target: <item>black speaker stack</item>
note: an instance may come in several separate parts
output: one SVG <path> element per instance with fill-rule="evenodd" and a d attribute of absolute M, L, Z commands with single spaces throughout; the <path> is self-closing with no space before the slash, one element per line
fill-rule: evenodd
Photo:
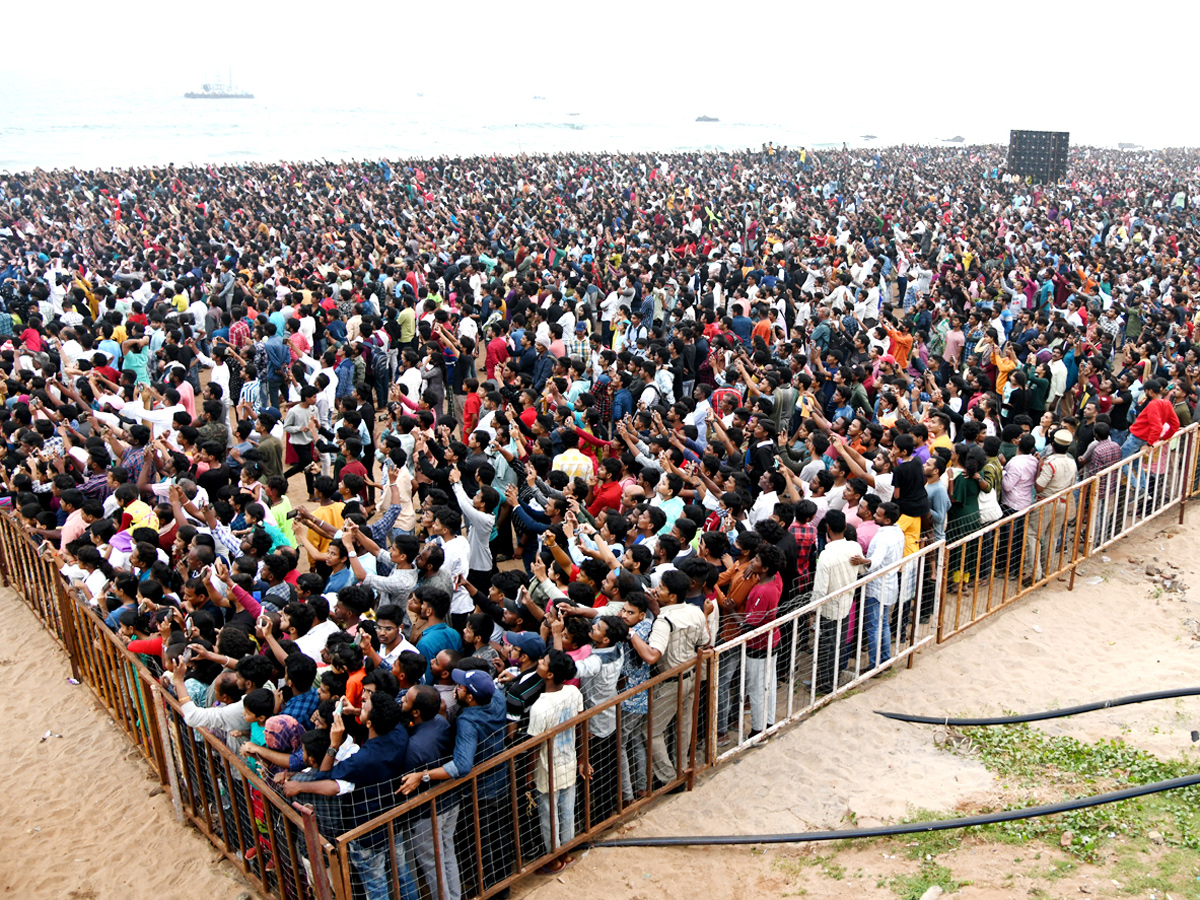
<path fill-rule="evenodd" d="M 1010 173 L 1032 178 L 1034 182 L 1046 184 L 1065 180 L 1070 133 L 1062 132 L 1011 130 L 1006 168 Z"/>

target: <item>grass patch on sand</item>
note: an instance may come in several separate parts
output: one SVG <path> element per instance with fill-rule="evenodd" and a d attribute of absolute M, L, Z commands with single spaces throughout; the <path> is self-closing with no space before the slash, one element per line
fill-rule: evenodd
<path fill-rule="evenodd" d="M 1181 759 L 1164 761 L 1149 752 L 1131 747 L 1120 738 L 1087 744 L 1071 737 L 1048 735 L 1026 724 L 971 729 L 969 742 L 952 751 L 976 757 L 1009 788 L 1055 789 L 1065 800 L 1197 774 L 1200 768 L 1194 761 Z M 978 832 L 996 837 L 1061 844 L 1064 832 L 1072 832 L 1063 850 L 1087 862 L 1100 863 L 1116 838 L 1123 839 L 1122 852 L 1132 848 L 1149 852 L 1153 844 L 1194 852 L 1200 850 L 1200 788 L 1193 786 L 1035 819 L 1022 820 L 981 827 Z"/>
<path fill-rule="evenodd" d="M 964 882 L 954 879 L 949 869 L 931 860 L 926 860 L 921 863 L 919 871 L 914 874 L 899 875 L 892 878 L 888 884 L 901 900 L 919 900 L 932 886 L 938 886 L 947 894 L 954 892 L 969 882 Z"/>

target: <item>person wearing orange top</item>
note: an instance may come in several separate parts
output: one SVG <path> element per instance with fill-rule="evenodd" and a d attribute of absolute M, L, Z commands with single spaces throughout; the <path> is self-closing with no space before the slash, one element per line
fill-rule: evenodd
<path fill-rule="evenodd" d="M 914 341 L 913 337 L 909 332 L 908 324 L 902 323 L 897 329 L 887 324 L 883 326 L 890 339 L 889 354 L 894 357 L 901 368 L 907 368 Z"/>
<path fill-rule="evenodd" d="M 761 338 L 769 348 L 772 343 L 772 324 L 768 316 L 764 313 L 755 324 L 752 330 L 752 344 L 754 338 Z"/>
<path fill-rule="evenodd" d="M 718 578 L 717 587 L 725 594 L 719 605 L 720 627 L 720 641 L 729 640 L 737 636 L 743 629 L 746 605 L 750 592 L 758 583 L 753 564 L 762 540 L 756 532 L 748 531 L 739 534 L 734 546 L 739 555 L 736 561 L 727 553 L 722 559 L 725 569 Z M 719 737 L 728 731 L 732 715 L 739 715 L 741 705 L 739 693 L 731 691 L 738 671 L 735 663 L 721 668 L 719 675 L 717 724 Z"/>
<path fill-rule="evenodd" d="M 993 349 L 992 356 L 992 363 L 997 370 L 995 386 L 996 392 L 1003 395 L 1010 373 L 1016 369 L 1018 364 L 1014 346 L 1011 342 L 1005 345 L 1003 357 L 997 350 Z"/>

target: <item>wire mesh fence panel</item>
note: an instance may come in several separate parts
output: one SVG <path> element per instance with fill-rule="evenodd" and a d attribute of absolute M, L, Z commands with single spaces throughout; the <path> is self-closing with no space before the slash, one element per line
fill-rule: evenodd
<path fill-rule="evenodd" d="M 821 597 L 811 598 L 789 613 L 723 643 L 715 649 L 715 701 L 708 706 L 714 718 L 705 732 L 716 746 L 715 761 L 728 758 L 902 660 L 908 659 L 918 648 L 934 640 L 939 595 L 936 589 L 944 567 L 945 542 L 938 542 Z"/>
<path fill-rule="evenodd" d="M 1178 504 L 1182 516 L 1182 503 L 1194 490 L 1197 466 L 1196 461 L 1200 432 L 1193 426 L 1179 432 L 1171 439 L 1155 446 L 1146 448 L 1104 470 L 1096 476 L 1100 483 L 1096 504 L 1093 549 L 1104 549 L 1136 528 Z"/>
<path fill-rule="evenodd" d="M 331 896 L 333 880 L 329 871 L 325 836 L 341 821 L 323 814 L 320 802 L 298 810 L 283 796 L 268 770 L 257 772 L 226 745 L 225 739 L 204 728 L 190 728 L 186 723 L 183 708 L 176 698 L 164 692 L 159 693 L 167 724 L 163 758 L 173 771 L 183 814 L 265 894 L 287 900 L 310 897 L 322 898 Z M 315 818 L 317 846 L 310 848 L 305 819 L 309 814 Z"/>
<path fill-rule="evenodd" d="M 307 792 L 320 789 L 300 782 L 297 800 L 312 801 L 323 834 L 336 833 L 337 867 L 351 897 L 375 900 L 386 897 L 431 898 L 487 897 L 503 890 L 524 875 L 547 865 L 553 871 L 573 849 L 656 797 L 685 785 L 693 777 L 702 749 L 696 739 L 696 721 L 709 659 L 701 655 L 574 716 L 567 705 L 557 714 L 554 699 L 546 694 L 550 727 L 525 739 L 519 727 L 510 731 L 502 718 L 475 744 L 469 771 L 461 771 L 458 751 L 419 770 L 366 785 L 339 785 L 337 796 L 321 797 Z M 530 729 L 540 727 L 541 713 L 531 710 Z M 437 772 L 438 778 L 423 779 L 424 772 Z M 486 759 L 476 752 L 486 746 Z"/>
<path fill-rule="evenodd" d="M 114 634 L 85 603 L 72 596 L 70 600 L 70 639 L 83 663 L 77 668 L 81 676 L 98 695 L 110 713 L 160 776 L 164 775 L 161 738 L 155 709 L 150 691 L 154 677 L 139 658 L 129 653 Z"/>
<path fill-rule="evenodd" d="M 1200 426 L 1192 426 L 1056 494 L 950 544 L 940 541 L 864 577 L 813 597 L 811 570 L 788 585 L 773 616 L 756 620 L 720 611 L 715 652 L 694 647 L 689 661 L 659 674 L 625 682 L 630 688 L 619 694 L 615 677 L 600 691 L 605 661 L 580 669 L 586 709 L 563 714 L 540 730 L 530 729 L 530 713 L 509 722 L 502 713 L 491 749 L 461 768 L 452 753 L 425 761 L 447 777 L 412 783 L 401 753 L 393 771 L 369 784 L 340 783 L 310 772 L 294 773 L 286 788 L 247 764 L 220 734 L 188 726 L 179 702 L 107 627 L 93 604 L 69 591 L 54 561 L 43 557 L 15 518 L 0 514 L 0 572 L 67 652 L 78 678 L 85 681 L 170 788 L 177 808 L 266 896 L 290 898 L 448 898 L 493 896 L 538 867 L 553 871 L 565 854 L 664 793 L 690 786 L 697 772 L 743 749 L 914 654 L 920 647 L 962 631 L 1168 510 L 1200 491 Z M 323 782 L 324 787 L 301 790 L 306 779 Z"/>
<path fill-rule="evenodd" d="M 1072 569 L 1086 555 L 1089 541 L 1090 513 L 1096 479 L 1087 479 L 1068 490 L 1032 504 L 1025 509 L 1011 514 L 952 543 L 946 548 L 947 572 L 941 586 L 943 594 L 937 640 L 944 641 L 1024 596 L 1051 579 Z"/>

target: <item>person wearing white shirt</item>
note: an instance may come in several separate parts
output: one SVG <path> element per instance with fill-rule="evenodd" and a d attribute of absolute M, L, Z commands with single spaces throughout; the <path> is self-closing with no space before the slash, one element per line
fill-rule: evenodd
<path fill-rule="evenodd" d="M 140 399 L 121 404 L 120 415 L 128 418 L 132 418 L 150 424 L 153 429 L 153 436 L 158 437 L 171 430 L 174 422 L 174 414 L 185 410 L 184 406 L 180 403 L 157 409 L 146 409 Z"/>
<path fill-rule="evenodd" d="M 902 569 L 896 568 L 869 582 L 865 590 L 866 600 L 863 610 L 864 632 L 869 654 L 869 667 L 874 668 L 891 659 L 891 610 L 899 598 Z M 896 523 L 901 515 L 897 504 L 889 502 L 880 504 L 875 514 L 875 520 L 880 527 L 870 542 L 866 557 L 856 556 L 850 561 L 854 564 L 867 566 L 867 575 L 879 573 L 900 562 L 904 556 L 904 533 Z"/>
<path fill-rule="evenodd" d="M 407 394 L 408 399 L 415 403 L 420 398 L 422 381 L 421 372 L 419 365 L 410 365 L 406 362 L 407 367 L 403 369 L 397 381 L 407 389 Z"/>
<path fill-rule="evenodd" d="M 61 370 L 64 374 L 68 367 L 75 367 L 79 358 L 84 354 L 83 346 L 75 338 L 75 332 L 71 329 L 63 329 L 61 333 L 62 342 L 60 348 Z"/>
<path fill-rule="evenodd" d="M 1059 346 L 1052 349 L 1053 357 L 1049 367 L 1051 379 L 1047 400 L 1047 410 L 1055 409 L 1057 402 L 1065 393 L 1068 374 L 1068 370 L 1063 360 L 1063 348 Z"/>
<path fill-rule="evenodd" d="M 455 587 L 451 600 L 450 614 L 460 623 L 473 611 L 475 604 L 465 587 L 470 571 L 470 543 L 459 532 L 461 525 L 461 512 L 456 508 L 448 508 L 443 511 L 443 517 L 435 517 L 433 529 L 434 536 L 441 544 L 444 555 L 443 569 L 450 577 Z M 449 522 L 442 520 L 449 517 Z"/>
<path fill-rule="evenodd" d="M 835 673 L 843 661 L 850 613 L 854 598 L 854 592 L 844 590 L 860 578 L 861 567 L 851 561 L 860 556 L 861 550 L 857 542 L 845 539 L 846 520 L 844 512 L 834 511 L 826 516 L 828 539 L 824 549 L 818 556 L 814 575 L 812 596 L 813 600 L 830 598 L 818 608 L 818 631 L 815 652 L 817 656 L 816 686 L 819 693 L 833 692 Z"/>
<path fill-rule="evenodd" d="M 195 300 L 188 308 L 187 313 L 193 317 L 196 332 L 202 337 L 206 334 L 206 318 L 210 308 L 201 300 Z"/>
<path fill-rule="evenodd" d="M 296 646 L 307 656 L 317 662 L 318 666 L 323 665 L 322 654 L 330 634 L 340 631 L 339 627 L 328 618 L 325 622 L 315 624 L 306 633 L 295 640 Z"/>
<path fill-rule="evenodd" d="M 766 471 L 760 476 L 759 485 L 761 491 L 747 515 L 749 525 L 752 529 L 760 522 L 765 521 L 771 517 L 779 500 L 779 492 L 786 487 L 786 481 L 783 475 L 776 471 Z"/>
<path fill-rule="evenodd" d="M 699 385 L 696 389 L 696 406 L 689 423 L 697 428 L 698 435 L 697 444 L 703 448 L 707 446 L 707 415 L 713 409 L 709 400 L 711 393 L 711 388 L 706 388 L 707 393 L 702 392 Z"/>
<path fill-rule="evenodd" d="M 478 340 L 478 325 L 474 317 L 467 315 L 463 315 L 459 321 L 458 336 L 469 338 L 474 342 Z"/>

